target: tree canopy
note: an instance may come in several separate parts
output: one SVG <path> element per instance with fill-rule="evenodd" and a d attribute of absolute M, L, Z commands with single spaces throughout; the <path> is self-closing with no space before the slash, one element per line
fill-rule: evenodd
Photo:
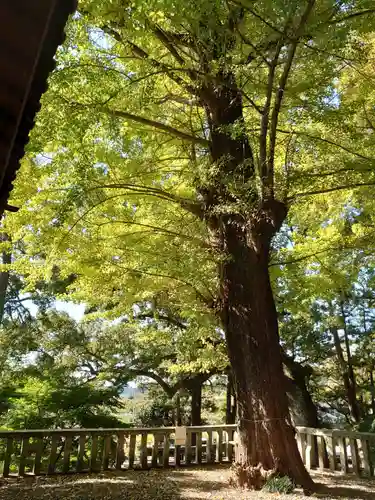
<path fill-rule="evenodd" d="M 346 344 L 356 342 L 355 355 L 364 360 L 371 340 L 371 311 L 361 327 L 357 324 L 364 310 L 371 309 L 373 189 L 374 147 L 373 69 L 375 16 L 372 1 L 356 0 L 350 3 L 335 0 L 277 1 L 220 0 L 202 1 L 152 0 L 148 2 L 115 0 L 83 1 L 68 25 L 66 42 L 60 50 L 11 202 L 22 209 L 6 218 L 3 230 L 11 236 L 13 269 L 27 279 L 28 291 L 57 272 L 72 299 L 86 303 L 94 317 L 122 318 L 145 304 L 159 311 L 172 311 L 182 324 L 190 348 L 224 333 L 238 400 L 244 468 L 259 465 L 290 475 L 308 491 L 314 488 L 300 461 L 289 417 L 275 304 L 279 311 L 283 346 L 300 362 L 310 351 L 314 363 L 328 352 L 336 356 L 352 419 L 357 422 L 361 417 L 355 393 L 354 354 Z M 159 330 L 149 344 L 156 348 L 164 337 Z"/>

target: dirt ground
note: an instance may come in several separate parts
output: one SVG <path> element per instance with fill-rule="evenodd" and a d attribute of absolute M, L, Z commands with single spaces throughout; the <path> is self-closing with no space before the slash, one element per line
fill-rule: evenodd
<path fill-rule="evenodd" d="M 121 473 L 111 472 L 93 475 L 77 475 L 1 480 L 0 489 L 0 500 L 19 499 L 40 499 L 44 500 L 61 499 L 84 500 L 154 500 L 158 499 L 163 500 L 224 500 L 228 499 L 235 500 L 297 500 L 305 498 L 301 492 L 297 490 L 292 495 L 281 495 L 262 492 L 250 492 L 232 488 L 228 486 L 229 469 L 225 466 L 208 468 L 183 468 L 175 470 L 131 471 Z M 326 499 L 375 500 L 375 479 L 359 479 L 352 476 L 343 476 L 339 474 L 320 474 L 314 473 L 313 477 L 319 488 L 319 492 L 313 495 L 317 498 Z"/>

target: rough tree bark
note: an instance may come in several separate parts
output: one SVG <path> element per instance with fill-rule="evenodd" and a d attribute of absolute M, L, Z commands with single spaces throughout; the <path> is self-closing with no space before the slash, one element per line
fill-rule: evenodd
<path fill-rule="evenodd" d="M 347 401 L 350 413 L 351 418 L 354 423 L 358 423 L 360 420 L 360 412 L 358 403 L 357 398 L 356 390 L 356 386 L 350 376 L 348 368 L 348 364 L 344 357 L 343 351 L 337 327 L 331 327 L 331 332 L 333 337 L 336 354 L 340 369 L 345 391 Z"/>
<path fill-rule="evenodd" d="M 290 420 L 285 381 L 280 352 L 277 316 L 268 271 L 268 260 L 271 238 L 279 227 L 280 221 L 275 221 L 274 214 L 278 212 L 285 214 L 284 207 L 275 205 L 257 214 L 245 224 L 239 220 L 227 220 L 223 228 L 225 247 L 229 256 L 223 264 L 222 285 L 222 310 L 221 315 L 227 337 L 228 352 L 235 380 L 240 423 L 241 453 L 240 461 L 244 466 L 256 468 L 260 464 L 265 471 L 276 469 L 279 473 L 288 475 L 307 490 L 313 489 L 313 483 L 304 466 L 297 448 L 293 427 Z"/>
<path fill-rule="evenodd" d="M 191 425 L 196 426 L 201 426 L 201 417 L 202 395 L 202 382 L 198 379 L 192 386 L 190 390 L 191 398 Z"/>
<path fill-rule="evenodd" d="M 228 380 L 227 379 L 226 398 L 226 424 L 235 424 L 237 411 L 236 412 L 237 402 L 236 393 L 235 393 L 232 375 L 230 371 L 227 376 Z"/>
<path fill-rule="evenodd" d="M 298 450 L 293 427 L 290 418 L 280 350 L 277 316 L 269 275 L 269 258 L 271 242 L 287 215 L 287 206 L 274 198 L 272 183 L 272 164 L 264 173 L 264 189 L 260 195 L 250 189 L 247 202 L 249 206 L 247 212 L 217 213 L 223 202 L 235 203 L 235 199 L 227 187 L 226 178 L 256 181 L 253 154 L 246 134 L 233 136 L 226 131 L 229 126 L 243 122 L 242 96 L 237 89 L 233 75 L 224 73 L 220 75 L 222 85 L 218 88 L 205 88 L 201 96 L 204 103 L 211 136 L 211 160 L 219 167 L 216 177 L 212 179 L 209 188 L 201 191 L 206 207 L 204 215 L 217 246 L 225 257 L 220 263 L 220 298 L 217 308 L 226 336 L 227 347 L 237 393 L 241 448 L 242 452 L 239 459 L 246 478 L 238 480 L 250 487 L 259 488 L 263 484 L 259 477 L 260 473 L 264 478 L 271 471 L 289 476 L 306 491 L 314 490 L 314 484 L 304 466 Z"/>
<path fill-rule="evenodd" d="M 287 378 L 287 393 L 289 401 L 290 411 L 294 426 L 301 426 L 319 428 L 320 424 L 317 407 L 313 401 L 306 382 L 312 373 L 311 367 L 302 365 L 283 352 L 282 353 L 282 360 L 289 374 Z"/>
<path fill-rule="evenodd" d="M 345 307 L 343 301 L 341 301 L 340 304 L 341 318 L 342 316 L 344 334 L 345 348 L 347 360 L 347 375 L 349 379 L 352 392 L 353 392 L 355 404 L 354 404 L 352 417 L 357 424 L 361 418 L 361 407 L 358 401 L 357 396 L 357 386 L 352 357 L 351 353 L 350 344 L 347 326 Z"/>

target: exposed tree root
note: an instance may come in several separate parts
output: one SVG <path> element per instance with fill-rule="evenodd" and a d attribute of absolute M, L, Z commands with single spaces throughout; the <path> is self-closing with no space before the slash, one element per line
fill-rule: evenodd
<path fill-rule="evenodd" d="M 248 489 L 253 490 L 261 490 L 268 480 L 279 474 L 277 468 L 267 470 L 263 468 L 262 464 L 258 464 L 257 466 L 252 466 L 239 463 L 234 463 L 231 468 L 232 473 L 229 482 L 231 486 L 239 487 Z"/>
<path fill-rule="evenodd" d="M 277 466 L 273 469 L 266 469 L 260 464 L 253 466 L 242 464 L 237 462 L 232 465 L 231 470 L 231 475 L 229 479 L 229 484 L 234 487 L 238 487 L 251 490 L 261 490 L 269 480 L 275 477 L 281 477 L 286 475 L 281 473 Z M 304 495 L 309 496 L 314 492 L 314 489 L 307 489 L 303 488 Z"/>

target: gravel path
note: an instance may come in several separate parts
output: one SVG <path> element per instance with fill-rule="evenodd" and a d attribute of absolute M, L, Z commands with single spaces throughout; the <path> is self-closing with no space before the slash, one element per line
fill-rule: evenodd
<path fill-rule="evenodd" d="M 23 500 L 27 499 L 50 500 L 60 499 L 83 500 L 185 500 L 259 500 L 297 500 L 305 498 L 298 490 L 292 495 L 278 495 L 259 492 L 251 492 L 235 489 L 228 486 L 229 469 L 225 466 L 212 468 L 194 468 L 174 470 L 130 471 L 122 473 L 111 472 L 93 475 L 78 475 L 2 480 L 0 487 L 0 500 L 8 500 L 12 499 Z M 375 500 L 375 480 L 363 479 L 356 480 L 353 476 L 346 476 L 326 474 L 314 474 L 314 479 L 319 486 L 319 492 L 314 497 L 325 499 Z"/>

